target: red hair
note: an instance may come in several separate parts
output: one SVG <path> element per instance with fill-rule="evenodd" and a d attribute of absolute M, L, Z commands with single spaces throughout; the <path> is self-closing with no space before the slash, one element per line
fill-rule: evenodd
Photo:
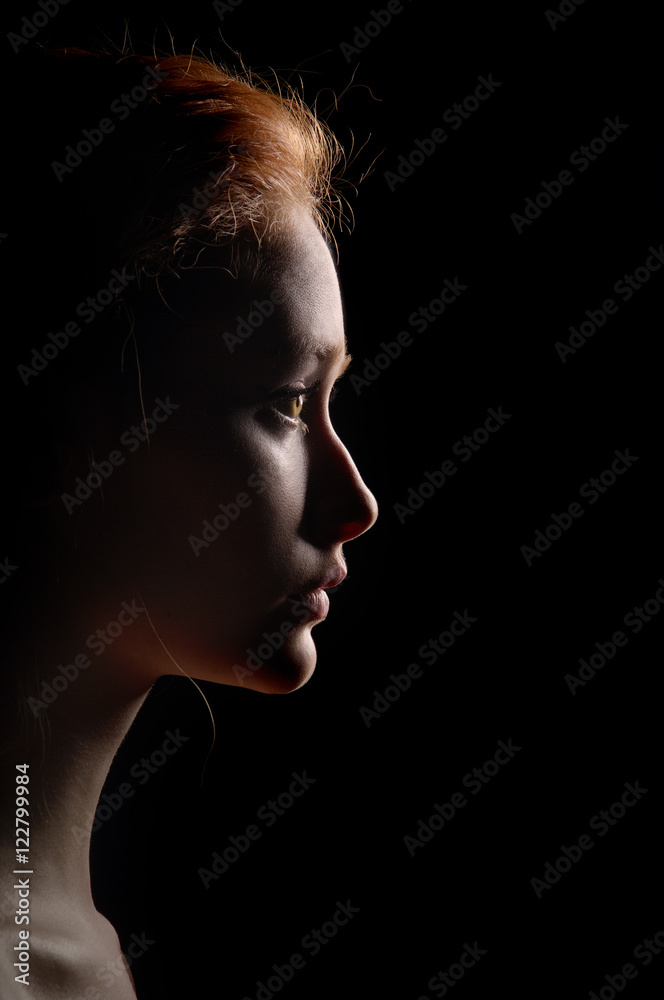
<path fill-rule="evenodd" d="M 79 102 L 82 89 L 117 96 L 151 72 L 149 92 L 138 109 L 127 113 L 127 121 L 118 122 L 113 136 L 90 155 L 91 174 L 83 183 L 83 206 L 93 219 L 115 261 L 137 274 L 173 268 L 178 258 L 202 243 L 227 243 L 240 233 L 264 235 L 289 206 L 304 207 L 327 239 L 335 219 L 344 217 L 341 198 L 335 187 L 341 177 L 332 173 L 343 158 L 343 151 L 331 132 L 294 90 L 280 83 L 275 90 L 245 70 L 240 76 L 199 55 L 142 56 L 65 47 L 43 50 L 41 57 L 47 59 L 46 73 L 63 71 Z M 65 188 L 72 179 L 65 175 L 61 182 Z M 70 136 L 61 134 L 62 147 Z M 77 166 L 76 175 L 86 172 Z"/>

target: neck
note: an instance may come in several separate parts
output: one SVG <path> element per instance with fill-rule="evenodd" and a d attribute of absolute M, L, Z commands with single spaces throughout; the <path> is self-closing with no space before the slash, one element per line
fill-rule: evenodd
<path fill-rule="evenodd" d="M 3 732 L 13 734 L 5 743 L 0 776 L 0 811 L 10 818 L 16 809 L 16 777 L 24 772 L 29 778 L 28 787 L 30 837 L 27 864 L 17 863 L 14 824 L 6 824 L 0 843 L 5 885 L 12 872 L 24 869 L 32 871 L 31 884 L 45 914 L 51 914 L 58 905 L 74 907 L 82 914 L 89 914 L 94 907 L 90 881 L 89 857 L 91 833 L 100 794 L 114 756 L 148 692 L 135 686 L 120 691 L 110 683 L 107 674 L 95 673 L 90 669 L 76 678 L 50 703 L 41 708 L 28 700 L 35 692 L 26 693 L 14 684 L 13 697 L 4 697 L 0 723 Z M 30 765 L 23 771 L 15 769 L 20 763 Z M 17 722 L 17 706 L 22 719 Z"/>

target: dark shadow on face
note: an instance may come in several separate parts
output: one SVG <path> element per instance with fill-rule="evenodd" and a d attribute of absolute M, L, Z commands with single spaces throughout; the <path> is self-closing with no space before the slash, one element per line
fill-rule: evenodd
<path fill-rule="evenodd" d="M 112 471 L 86 501 L 60 513 L 63 535 L 76 538 L 76 550 L 70 552 L 60 603 L 73 608 L 85 636 L 84 622 L 111 620 L 124 599 L 137 596 L 141 610 L 105 662 L 114 674 L 149 686 L 160 674 L 184 672 L 193 677 L 273 692 L 293 691 L 309 678 L 317 661 L 311 630 L 324 616 L 327 599 L 319 590 L 337 583 L 345 565 L 342 545 L 371 527 L 377 515 L 376 503 L 330 423 L 328 406 L 333 386 L 347 364 L 342 305 L 336 271 L 326 243 L 308 216 L 293 213 L 260 245 L 258 272 L 231 278 L 212 248 L 199 255 L 197 270 L 179 281 L 176 312 L 141 313 L 124 351 L 139 372 L 142 410 L 136 395 L 131 423 L 126 408 L 93 401 L 94 389 L 85 396 L 85 407 L 96 409 L 92 445 L 96 461 Z"/>

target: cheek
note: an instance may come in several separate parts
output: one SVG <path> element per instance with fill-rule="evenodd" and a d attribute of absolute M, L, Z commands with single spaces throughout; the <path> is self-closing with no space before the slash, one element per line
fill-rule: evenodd
<path fill-rule="evenodd" d="M 119 513 L 115 520 L 114 558 L 137 584 L 147 603 L 149 597 L 168 615 L 206 633 L 247 627 L 257 608 L 269 608 L 298 577 L 298 529 L 301 522 L 306 488 L 306 471 L 302 449 L 268 446 L 255 435 L 220 437 L 214 451 L 201 452 L 190 447 L 154 450 L 149 462 L 128 476 L 114 506 Z"/>
<path fill-rule="evenodd" d="M 304 615 L 295 613 L 287 595 L 296 589 L 296 584 L 308 578 L 306 546 L 298 536 L 299 509 L 291 500 L 292 478 L 266 484 L 257 472 L 241 498 L 237 494 L 208 511 L 209 516 L 195 522 L 193 531 L 183 532 L 171 512 L 153 520 L 155 535 L 137 550 L 135 564 L 142 598 L 162 642 L 178 665 L 193 678 L 244 687 L 264 693 L 286 693 L 302 686 L 310 677 L 316 665 L 316 652 L 311 635 L 312 624 Z M 174 672 L 166 662 L 164 672 Z"/>

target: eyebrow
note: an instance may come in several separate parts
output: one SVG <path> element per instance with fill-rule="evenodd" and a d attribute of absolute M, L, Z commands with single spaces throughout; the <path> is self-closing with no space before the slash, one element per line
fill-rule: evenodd
<path fill-rule="evenodd" d="M 313 337 L 308 337 L 303 345 L 296 351 L 289 351 L 290 363 L 297 359 L 315 358 L 321 362 L 332 364 L 338 363 L 339 370 L 335 378 L 335 383 L 341 379 L 348 369 L 353 359 L 347 349 L 347 340 L 345 335 L 342 343 L 337 346 L 333 346 L 317 340 Z M 266 398 L 278 398 L 283 395 L 283 387 L 270 392 L 267 386 L 263 386 L 262 391 Z"/>
<path fill-rule="evenodd" d="M 344 374 L 352 360 L 351 356 L 348 352 L 347 338 L 344 336 L 343 344 L 337 347 L 333 347 L 329 345 L 318 342 L 312 339 L 307 342 L 305 346 L 305 352 L 316 357 L 319 360 L 323 362 L 334 362 L 339 360 L 341 367 L 339 377 Z"/>
<path fill-rule="evenodd" d="M 311 355 L 315 355 L 319 360 L 333 362 L 336 358 L 340 358 L 340 366 L 339 371 L 335 379 L 335 384 L 340 381 L 347 370 L 352 361 L 352 356 L 345 351 L 345 338 L 343 350 L 336 350 L 326 345 L 318 345 L 317 349 L 306 352 Z M 266 394 L 266 398 L 271 399 L 278 399 L 283 396 L 285 386 Z M 317 388 L 321 381 L 319 378 L 311 388 Z"/>

